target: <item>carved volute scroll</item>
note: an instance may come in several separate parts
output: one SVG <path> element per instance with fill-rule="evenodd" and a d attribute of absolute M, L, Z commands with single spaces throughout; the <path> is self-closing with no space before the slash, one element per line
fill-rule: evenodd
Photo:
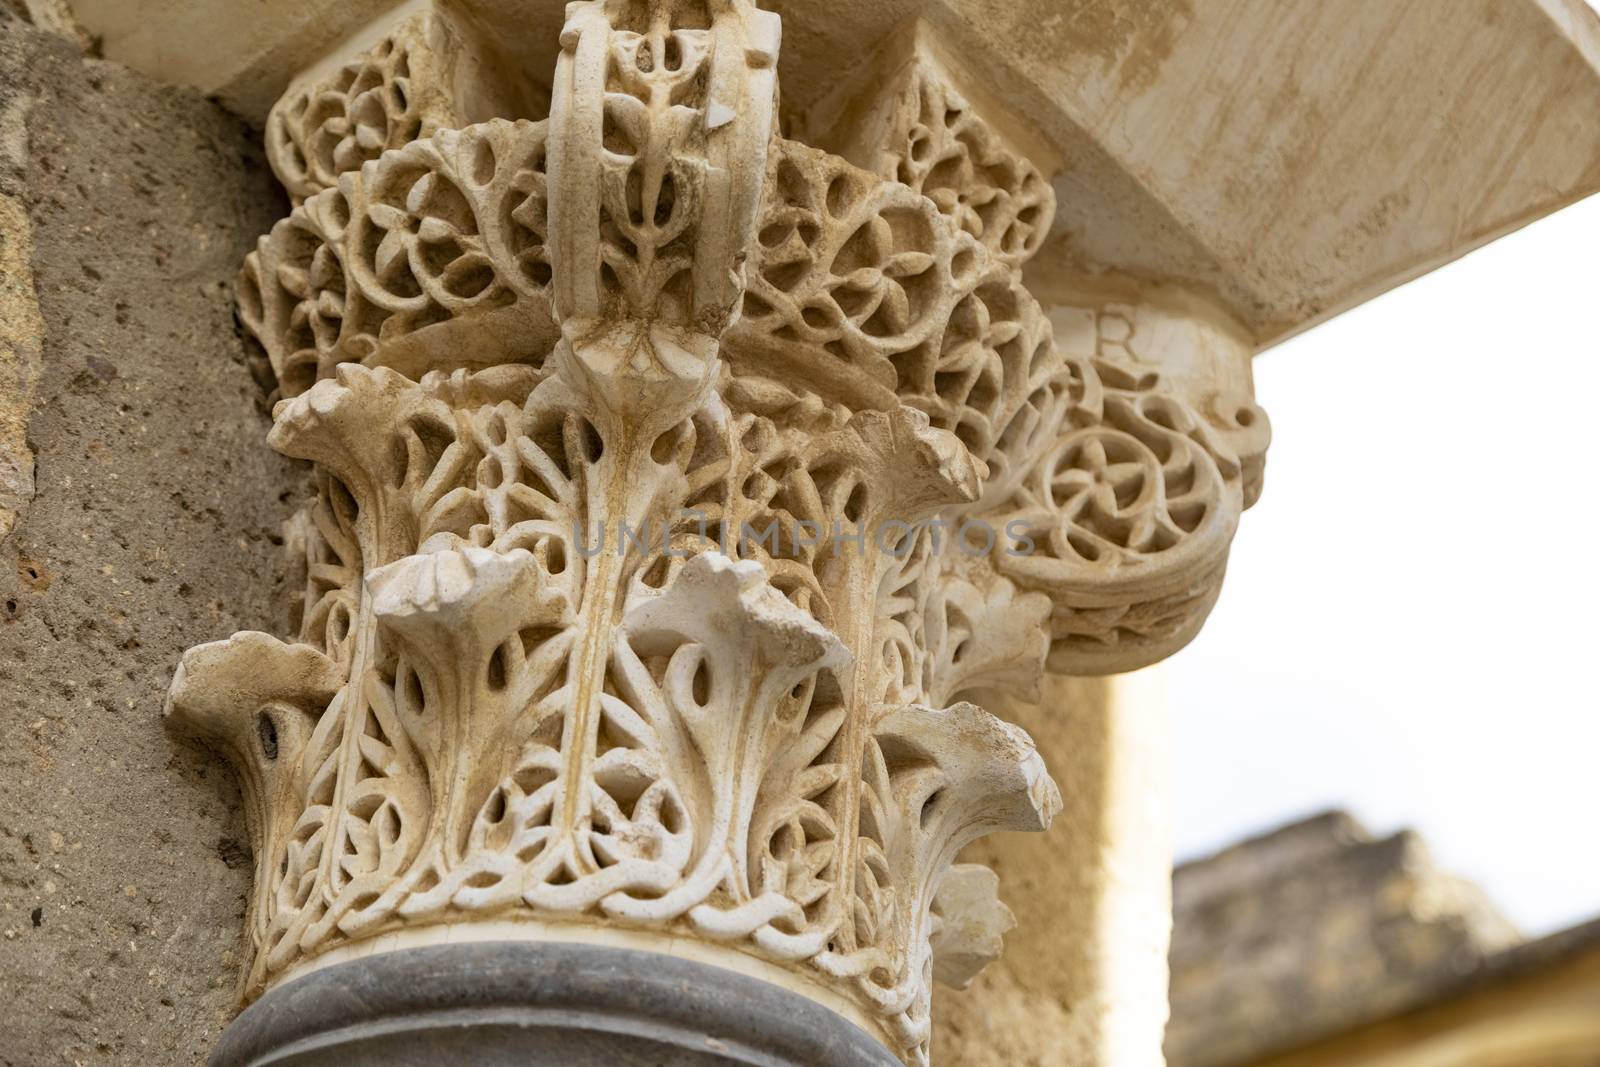
<path fill-rule="evenodd" d="M 963 984 L 998 953 L 1010 921 L 991 871 L 954 863 L 962 845 L 993 830 L 1042 830 L 1061 801 L 1029 738 L 963 698 L 998 686 L 1031 690 L 1044 668 L 1103 673 L 1154 662 L 1192 637 L 1216 595 L 1234 526 L 1258 487 L 1266 424 L 1247 397 L 1199 394 L 1123 347 L 1062 348 L 1020 273 L 1054 214 L 1050 184 L 919 51 L 880 86 L 872 143 L 842 158 L 778 134 L 779 19 L 744 0 L 581 0 L 568 6 L 546 119 L 461 123 L 432 16 L 401 24 L 389 39 L 281 103 L 268 132 L 275 165 L 298 204 L 249 257 L 238 288 L 243 320 L 264 349 L 278 395 L 271 447 L 317 465 L 317 493 L 288 529 L 300 592 L 294 643 L 250 633 L 189 651 L 171 688 L 169 717 L 220 746 L 240 768 L 258 858 L 246 999 L 345 947 L 486 921 L 671 934 L 753 957 L 841 1000 L 909 1065 L 927 1061 L 931 980 Z"/>

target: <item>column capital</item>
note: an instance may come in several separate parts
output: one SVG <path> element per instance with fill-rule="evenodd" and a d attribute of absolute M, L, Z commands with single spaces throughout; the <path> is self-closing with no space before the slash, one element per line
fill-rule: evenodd
<path fill-rule="evenodd" d="M 373 46 L 294 86 L 267 123 L 271 160 L 297 204 L 245 264 L 239 302 L 278 390 L 270 445 L 317 466 L 317 493 L 290 527 L 302 600 L 292 642 L 252 632 L 190 651 L 171 686 L 171 721 L 218 743 L 241 769 L 258 865 L 244 997 L 252 1000 L 332 961 L 518 927 L 531 940 L 606 939 L 644 949 L 665 937 L 767 976 L 857 1022 L 908 1065 L 927 1061 L 932 980 L 963 985 L 996 955 L 1011 920 L 992 872 L 955 861 L 982 834 L 1047 827 L 1061 799 L 1028 735 L 969 701 L 977 691 L 1033 691 L 1044 670 L 1105 674 L 1157 661 L 1190 639 L 1214 601 L 1238 517 L 1258 489 L 1267 425 L 1249 395 L 1248 353 L 1190 305 L 1151 307 L 1053 288 L 1041 304 L 1023 274 L 1050 229 L 1056 196 L 1019 118 L 965 88 L 932 26 L 912 26 L 879 76 L 845 82 L 823 147 L 781 135 L 776 105 L 781 22 L 745 0 L 580 0 L 559 33 L 548 115 L 471 118 L 483 101 L 538 95 L 471 90 L 472 53 L 438 14 L 410 14 Z"/>

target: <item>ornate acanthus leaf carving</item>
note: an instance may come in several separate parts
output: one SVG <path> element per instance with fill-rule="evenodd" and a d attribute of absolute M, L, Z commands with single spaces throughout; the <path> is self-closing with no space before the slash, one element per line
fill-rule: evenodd
<path fill-rule="evenodd" d="M 393 931 L 495 918 L 665 930 L 767 959 L 846 995 L 908 1064 L 925 1063 L 932 978 L 963 984 L 997 951 L 1009 920 L 991 872 L 953 864 L 975 834 L 1045 826 L 1060 800 L 1028 738 L 963 699 L 997 687 L 1029 691 L 1044 670 L 1121 671 L 1164 656 L 1194 633 L 1215 597 L 1234 527 L 1258 488 L 1266 419 L 1239 387 L 1166 372 L 1097 323 L 1095 345 L 1065 349 L 1020 276 L 1054 206 L 1046 181 L 921 50 L 897 68 L 845 159 L 775 134 L 777 19 L 744 0 L 585 0 L 569 6 L 548 120 L 448 125 L 415 89 L 427 39 L 399 35 L 274 120 L 303 163 L 285 179 L 304 201 L 259 244 L 240 280 L 241 317 L 263 346 L 280 392 L 271 446 L 317 465 L 317 496 L 290 522 L 299 645 L 250 634 L 192 651 L 173 687 L 174 720 L 216 741 L 241 766 L 260 828 L 247 997 L 327 950 Z M 260 715 L 277 731 L 275 759 L 260 752 Z"/>
<path fill-rule="evenodd" d="M 250 910 L 253 940 L 260 942 L 273 909 L 268 895 L 275 880 L 273 869 L 301 808 L 305 788 L 303 756 L 312 742 L 318 717 L 344 682 L 337 664 L 307 644 L 286 644 L 265 633 L 247 631 L 188 650 L 175 672 L 163 713 L 170 723 L 226 752 L 239 774 L 256 865 L 255 893 Z"/>
<path fill-rule="evenodd" d="M 1061 797 L 1026 733 L 963 701 L 941 710 L 918 706 L 876 708 L 861 773 L 865 786 L 859 812 L 860 847 L 856 851 L 854 920 L 840 950 L 828 952 L 819 962 L 830 973 L 855 978 L 861 990 L 889 1019 L 893 1035 L 904 1047 L 924 1050 L 931 1031 L 931 981 L 935 968 L 933 904 L 953 868 L 956 855 L 965 845 L 991 832 L 1044 830 L 1061 807 Z"/>

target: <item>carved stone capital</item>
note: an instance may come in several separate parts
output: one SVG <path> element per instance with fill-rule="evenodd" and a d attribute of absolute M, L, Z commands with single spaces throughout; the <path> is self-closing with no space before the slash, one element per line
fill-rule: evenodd
<path fill-rule="evenodd" d="M 317 465 L 317 493 L 289 529 L 302 591 L 295 644 L 249 633 L 189 652 L 172 687 L 172 721 L 216 741 L 241 768 L 259 861 L 245 999 L 351 953 L 521 930 L 530 941 L 604 935 L 643 948 L 669 937 L 757 967 L 857 1021 L 909 1065 L 926 1062 L 931 980 L 963 984 L 998 953 L 1010 921 L 992 872 L 954 863 L 961 846 L 990 831 L 1043 829 L 1061 800 L 1028 736 L 963 699 L 982 689 L 1032 690 L 1044 669 L 1097 674 L 1153 663 L 1193 636 L 1215 598 L 1238 517 L 1257 492 L 1267 424 L 1242 385 L 1203 361 L 1162 363 L 1116 324 L 1143 311 L 1035 300 L 1021 273 L 1051 224 L 1054 193 L 1011 117 L 964 93 L 926 26 L 863 92 L 831 152 L 780 136 L 776 105 L 780 20 L 745 0 L 585 0 L 569 5 L 545 117 L 472 121 L 460 48 L 439 16 L 417 16 L 325 79 L 295 88 L 268 124 L 273 161 L 297 205 L 249 257 L 239 287 L 243 320 L 264 350 L 279 397 L 270 444 Z M 1092 333 L 1060 342 L 1052 320 Z"/>

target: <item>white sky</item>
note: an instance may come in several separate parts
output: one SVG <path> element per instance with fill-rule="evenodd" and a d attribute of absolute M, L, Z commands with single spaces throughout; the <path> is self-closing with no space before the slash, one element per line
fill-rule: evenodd
<path fill-rule="evenodd" d="M 1263 499 L 1243 518 L 1220 603 L 1199 639 L 1167 665 L 1175 734 L 1177 847 L 1185 859 L 1323 807 L 1345 806 L 1380 832 L 1415 826 L 1446 868 L 1475 879 L 1526 933 L 1544 933 L 1600 915 L 1600 360 L 1600 196 L 1535 224 L 1257 357 L 1257 394 L 1275 427 Z"/>

